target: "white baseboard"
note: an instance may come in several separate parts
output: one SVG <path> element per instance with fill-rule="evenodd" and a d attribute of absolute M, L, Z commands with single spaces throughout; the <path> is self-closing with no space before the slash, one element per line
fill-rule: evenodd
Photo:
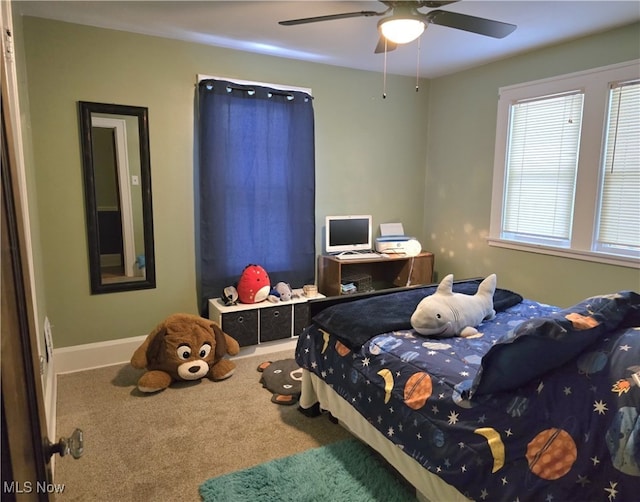
<path fill-rule="evenodd" d="M 277 352 L 287 350 L 295 350 L 297 343 L 298 337 L 272 341 L 250 346 L 242 347 L 239 354 L 230 359 L 236 359 L 261 355 L 266 355 Z"/>
<path fill-rule="evenodd" d="M 61 374 L 87 370 L 129 362 L 134 352 L 142 343 L 146 337 L 146 334 L 141 336 L 128 338 L 80 345 L 54 349 L 54 357 L 56 374 Z"/>
<path fill-rule="evenodd" d="M 55 373 L 60 374 L 82 371 L 120 364 L 129 362 L 135 350 L 139 347 L 146 337 L 146 335 L 104 342 L 93 343 L 54 349 Z M 298 337 L 264 343 L 258 345 L 242 347 L 240 353 L 232 359 L 262 355 L 295 348 Z"/>

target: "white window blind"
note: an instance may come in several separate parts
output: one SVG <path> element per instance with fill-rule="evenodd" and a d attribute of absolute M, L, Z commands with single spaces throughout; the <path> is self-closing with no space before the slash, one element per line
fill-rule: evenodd
<path fill-rule="evenodd" d="M 500 88 L 499 92 L 490 227 L 488 242 L 492 246 L 583 260 L 640 268 L 640 59 Z"/>
<path fill-rule="evenodd" d="M 627 82 L 612 84 L 609 96 L 608 120 L 605 141 L 605 148 L 602 165 L 599 222 L 596 242 L 594 247 L 599 250 L 611 252 L 637 254 L 640 250 L 640 81 L 636 80 Z"/>
<path fill-rule="evenodd" d="M 568 246 L 571 238 L 572 221 L 584 96 L 582 92 L 573 91 L 565 93 L 516 102 L 511 106 L 510 113 L 502 235 L 507 238 L 516 236 L 520 240 Z"/>

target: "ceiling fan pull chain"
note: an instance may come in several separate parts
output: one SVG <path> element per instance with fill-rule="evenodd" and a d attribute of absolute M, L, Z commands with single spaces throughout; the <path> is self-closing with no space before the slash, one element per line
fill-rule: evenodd
<path fill-rule="evenodd" d="M 417 55 L 416 76 L 416 82 L 415 91 L 418 92 L 419 90 L 419 80 L 420 60 L 421 39 L 421 37 L 419 37 L 417 42 L 418 44 Z"/>
<path fill-rule="evenodd" d="M 386 99 L 386 79 L 387 59 L 387 40 L 385 37 L 384 63 L 383 68 L 383 99 Z"/>

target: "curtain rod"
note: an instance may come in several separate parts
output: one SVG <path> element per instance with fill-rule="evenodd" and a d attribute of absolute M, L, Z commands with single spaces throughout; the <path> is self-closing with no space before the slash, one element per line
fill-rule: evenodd
<path fill-rule="evenodd" d="M 245 87 L 237 86 L 229 83 L 226 87 L 228 93 L 234 90 L 244 91 L 251 95 L 255 94 L 256 90 L 252 87 Z M 285 97 L 289 100 L 295 100 L 295 95 L 289 92 L 279 91 L 271 88 L 268 92 L 268 96 L 269 98 L 275 95 Z M 305 99 L 314 99 L 313 96 L 305 96 Z"/>
<path fill-rule="evenodd" d="M 214 80 L 230 82 L 237 85 L 256 86 L 271 88 L 283 91 L 284 92 L 303 92 L 312 95 L 312 89 L 304 87 L 292 85 L 287 85 L 267 82 L 244 80 L 233 77 L 228 77 L 202 74 L 198 74 L 196 84 L 204 80 Z"/>
<path fill-rule="evenodd" d="M 228 93 L 232 91 L 232 90 L 236 90 L 245 91 L 251 95 L 255 94 L 256 90 L 251 87 L 247 88 L 245 87 L 235 86 L 229 83 L 226 88 Z M 296 97 L 291 93 L 274 90 L 268 90 L 268 97 L 271 97 L 273 95 L 277 95 L 287 97 L 287 99 L 292 100 Z"/>
<path fill-rule="evenodd" d="M 230 83 L 225 86 L 228 93 L 234 90 L 244 91 L 251 95 L 256 94 L 256 89 L 252 87 L 243 86 L 237 85 L 233 85 L 233 83 Z M 286 97 L 289 101 L 295 100 L 295 95 L 291 92 L 282 91 L 274 89 L 268 89 L 268 97 L 270 98 L 275 95 L 282 96 Z M 309 99 L 313 100 L 315 98 L 309 94 L 304 96 L 305 102 Z M 306 94 L 306 91 L 292 91 L 295 92 L 300 92 Z M 208 90 L 212 88 L 212 86 L 207 85 Z"/>

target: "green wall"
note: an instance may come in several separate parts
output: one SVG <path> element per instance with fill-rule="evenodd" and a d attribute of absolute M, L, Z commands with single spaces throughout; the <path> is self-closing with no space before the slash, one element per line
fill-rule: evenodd
<path fill-rule="evenodd" d="M 408 233 L 418 234 L 425 225 L 423 211 L 428 95 L 428 82 L 424 82 L 419 93 L 414 92 L 414 78 L 387 76 L 387 100 L 382 99 L 382 74 L 263 56 L 202 45 L 27 17 L 22 19 L 26 67 L 26 88 L 28 94 L 33 158 L 28 170 L 34 174 L 43 272 L 37 281 L 45 286 L 46 313 L 52 321 L 55 347 L 61 347 L 144 335 L 171 312 L 197 312 L 194 228 L 194 98 L 197 73 L 311 88 L 315 99 L 317 191 L 316 195 L 317 253 L 322 252 L 322 230 L 325 214 L 371 213 L 375 223 L 402 221 Z M 90 295 L 77 100 L 149 107 L 149 117 L 157 289 L 98 295 Z"/>
<path fill-rule="evenodd" d="M 414 92 L 414 78 L 388 76 L 386 101 L 382 99 L 382 74 L 263 56 L 202 45 L 26 17 L 21 22 L 26 64 L 21 80 L 27 136 L 27 170 L 32 198 L 38 301 L 41 311 L 53 321 L 56 348 L 143 335 L 170 313 L 197 311 L 194 228 L 194 98 L 196 75 L 201 74 L 285 84 L 312 88 L 316 118 L 316 229 L 317 253 L 322 252 L 322 233 L 325 214 L 373 213 L 375 223 L 398 221 L 436 255 L 437 278 L 453 272 L 459 278 L 497 273 L 500 285 L 539 300 L 565 306 L 591 295 L 625 288 L 640 289 L 639 270 L 489 247 L 484 239 L 488 236 L 498 87 L 640 57 L 639 26 L 635 25 L 541 50 L 430 81 L 422 81 L 419 94 Z M 81 100 L 149 107 L 157 285 L 153 290 L 97 295 L 90 295 L 77 104 Z"/>
<path fill-rule="evenodd" d="M 457 277 L 482 276 L 496 272 L 499 286 L 518 291 L 530 298 L 561 306 L 569 306 L 589 296 L 626 289 L 640 290 L 640 272 L 636 269 L 493 247 L 489 247 L 486 241 L 489 231 L 498 92 L 500 87 L 640 58 L 640 24 L 630 26 L 533 52 L 430 81 L 427 171 L 425 198 L 425 225 L 423 246 L 435 252 L 438 279 L 451 272 Z"/>

